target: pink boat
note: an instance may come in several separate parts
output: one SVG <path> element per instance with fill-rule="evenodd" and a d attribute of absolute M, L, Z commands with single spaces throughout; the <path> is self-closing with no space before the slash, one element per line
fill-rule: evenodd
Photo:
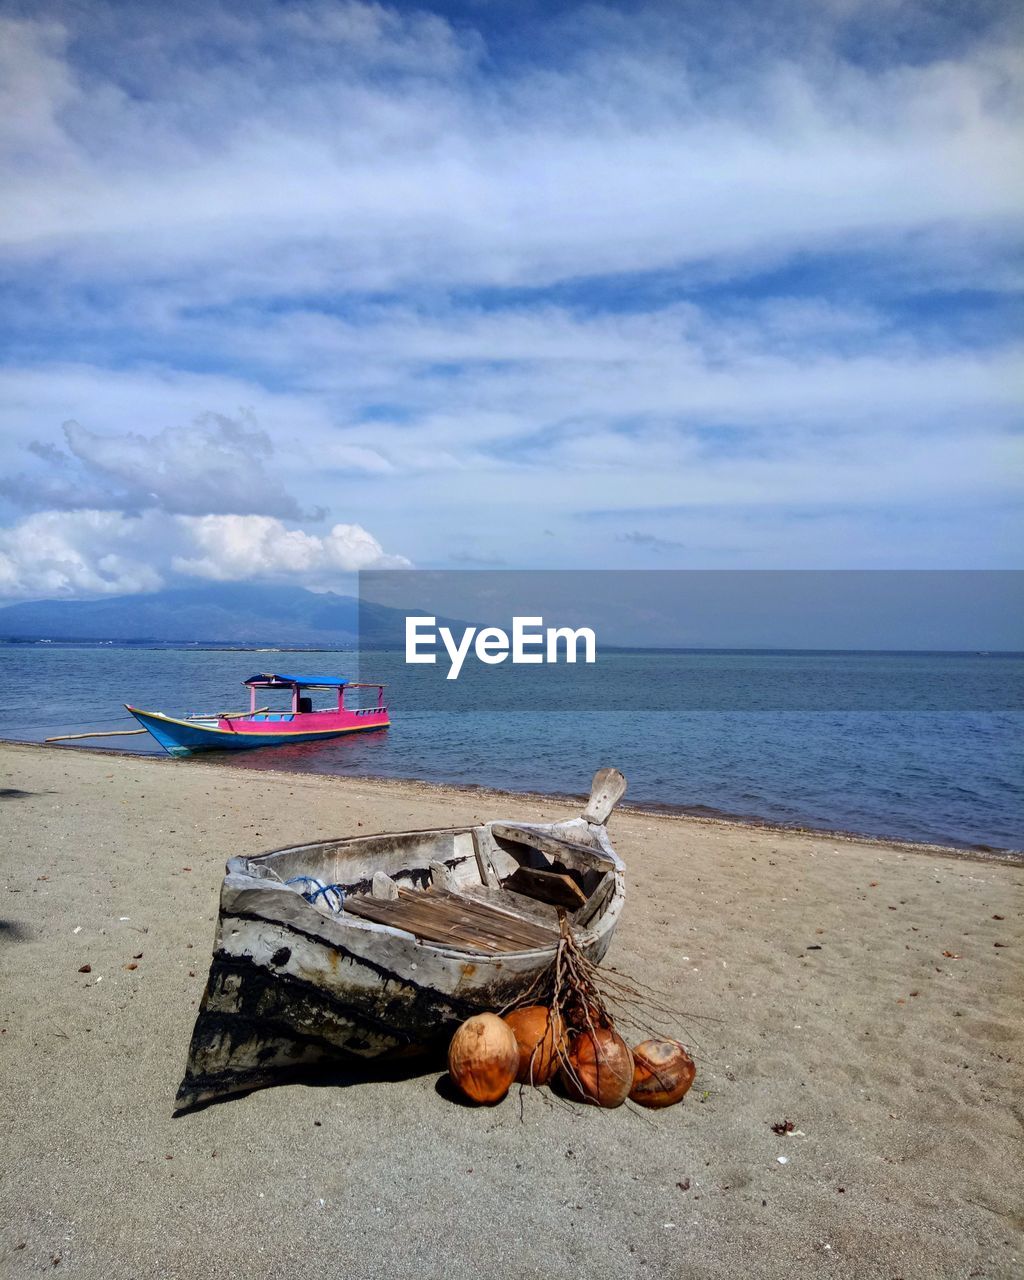
<path fill-rule="evenodd" d="M 351 682 L 341 678 L 261 673 L 252 676 L 243 682 L 250 689 L 250 709 L 246 712 L 228 712 L 175 718 L 161 713 L 144 711 L 128 704 L 126 708 L 170 755 L 187 756 L 202 750 L 237 750 L 329 739 L 349 733 L 383 729 L 390 724 L 388 709 L 384 702 L 384 685 Z M 278 711 L 256 706 L 260 690 L 290 690 L 291 705 L 290 710 Z M 376 705 L 368 707 L 345 707 L 346 689 L 369 688 L 378 690 Z M 336 705 L 315 709 L 305 690 L 330 690 L 336 692 Z"/>

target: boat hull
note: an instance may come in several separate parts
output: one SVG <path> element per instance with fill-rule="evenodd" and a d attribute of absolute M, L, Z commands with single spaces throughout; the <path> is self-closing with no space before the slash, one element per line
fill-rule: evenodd
<path fill-rule="evenodd" d="M 126 708 L 170 756 L 185 757 L 201 751 L 250 750 L 262 747 L 328 740 L 348 734 L 387 728 L 390 723 L 387 712 L 374 709 L 339 712 L 317 712 L 272 718 L 213 718 L 189 721 L 142 710 L 126 704 Z"/>
<path fill-rule="evenodd" d="M 490 829 L 498 823 L 484 826 L 334 841 L 229 862 L 223 885 L 212 965 L 176 1102 L 178 1112 L 283 1080 L 296 1071 L 398 1060 L 428 1053 L 447 1043 L 456 1026 L 472 1014 L 506 1008 L 543 981 L 557 950 L 557 930 L 549 945 L 492 955 L 427 941 L 404 930 L 372 922 L 346 910 L 334 915 L 313 905 L 284 881 L 318 866 L 323 880 L 366 885 L 375 867 L 384 868 L 399 883 L 422 887 L 429 881 L 427 867 L 449 866 L 457 876 L 498 848 Z M 600 870 L 591 871 L 593 892 L 573 927 L 578 944 L 595 964 L 609 948 L 624 899 L 624 869 L 607 840 L 604 827 L 578 820 L 531 829 L 591 843 Z"/>

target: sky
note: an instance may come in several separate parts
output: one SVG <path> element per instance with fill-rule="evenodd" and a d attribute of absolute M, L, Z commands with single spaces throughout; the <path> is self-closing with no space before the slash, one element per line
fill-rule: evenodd
<path fill-rule="evenodd" d="M 996 0 L 784 0 L 607 4 L 475 0 L 419 6 L 324 0 L 146 3 L 32 1 L 0 6 L 0 602 L 129 594 L 185 583 L 251 581 L 339 589 L 364 568 L 996 568 L 1021 566 L 1021 211 L 1024 206 L 1024 10 Z"/>

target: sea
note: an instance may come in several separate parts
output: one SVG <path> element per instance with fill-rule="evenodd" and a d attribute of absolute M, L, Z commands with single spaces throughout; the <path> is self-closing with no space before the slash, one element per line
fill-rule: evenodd
<path fill-rule="evenodd" d="M 584 795 L 596 768 L 613 764 L 629 778 L 628 802 L 663 810 L 1000 852 L 1024 850 L 1024 654 L 924 654 L 725 651 L 615 652 L 604 663 L 617 691 L 644 690 L 632 702 L 627 693 L 569 704 L 556 698 L 462 702 L 453 710 L 407 684 L 398 655 L 331 650 L 313 651 L 42 642 L 0 644 L 0 738 L 37 742 L 56 734 L 138 728 L 121 704 L 174 714 L 248 708 L 247 675 L 268 670 L 388 679 L 391 728 L 325 742 L 203 756 L 209 767 L 406 779 L 561 795 Z M 84 740 L 82 747 L 163 755 L 149 735 Z M 651 691 L 685 688 L 706 691 L 701 697 L 651 697 Z"/>

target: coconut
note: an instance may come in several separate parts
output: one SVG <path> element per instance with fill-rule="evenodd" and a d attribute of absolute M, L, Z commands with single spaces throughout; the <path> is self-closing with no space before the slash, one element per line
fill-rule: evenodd
<path fill-rule="evenodd" d="M 605 1025 L 586 1030 L 573 1037 L 561 1074 L 562 1082 L 571 1097 L 607 1108 L 620 1106 L 629 1094 L 633 1079 L 634 1069 L 632 1054 L 625 1042 L 612 1027 Z"/>
<path fill-rule="evenodd" d="M 667 1107 L 681 1100 L 693 1083 L 696 1072 L 695 1064 L 681 1043 L 667 1039 L 648 1039 L 633 1049 L 634 1073 L 629 1098 L 635 1102 L 649 1108 Z"/>
<path fill-rule="evenodd" d="M 504 1098 L 515 1078 L 519 1065 L 519 1048 L 511 1028 L 499 1017 L 491 1012 L 472 1016 L 457 1029 L 449 1047 L 448 1062 L 450 1076 L 467 1096 L 478 1103 L 493 1104 Z"/>
<path fill-rule="evenodd" d="M 560 1014 L 541 1004 L 515 1010 L 506 1015 L 504 1020 L 512 1030 L 518 1045 L 519 1061 L 516 1079 L 522 1083 L 541 1085 L 549 1082 L 558 1065 L 560 1051 L 564 1051 L 565 1028 Z"/>

